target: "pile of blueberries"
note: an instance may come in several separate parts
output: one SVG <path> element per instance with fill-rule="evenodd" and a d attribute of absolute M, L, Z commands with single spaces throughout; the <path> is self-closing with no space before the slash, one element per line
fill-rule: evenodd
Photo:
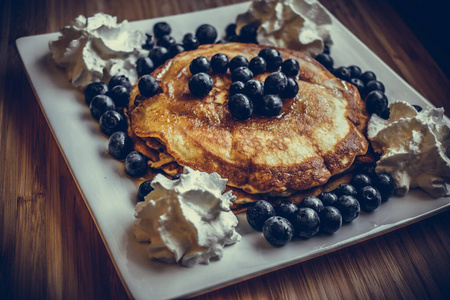
<path fill-rule="evenodd" d="M 181 43 L 177 43 L 175 39 L 171 34 L 172 30 L 170 25 L 165 22 L 158 22 L 153 27 L 153 35 L 149 34 L 146 34 L 147 38 L 145 43 L 142 48 L 150 51 L 148 57 L 141 57 L 136 62 L 136 67 L 139 77 L 150 73 L 159 66 L 165 63 L 169 59 L 182 52 L 197 49 L 202 44 L 211 44 L 216 41 L 218 34 L 214 26 L 207 24 L 200 25 L 196 30 L 195 35 L 191 33 L 185 34 Z"/>
<path fill-rule="evenodd" d="M 283 58 L 279 51 L 271 48 L 264 48 L 259 52 L 258 56 L 254 57 L 249 61 L 245 56 L 238 55 L 229 60 L 228 56 L 222 53 L 218 53 L 213 56 L 210 62 L 206 57 L 202 56 L 197 57 L 192 60 L 189 67 L 192 76 L 189 81 L 189 89 L 194 96 L 201 97 L 207 95 L 213 88 L 213 78 L 208 74 L 211 69 L 216 73 L 224 73 L 230 70 L 232 83 L 229 89 L 230 98 L 228 104 L 231 114 L 236 118 L 240 120 L 245 120 L 251 117 L 254 112 L 260 115 L 269 117 L 278 115 L 281 111 L 283 104 L 281 98 L 292 98 L 297 95 L 299 88 L 297 82 L 293 79 L 299 72 L 300 67 L 298 61 L 292 58 L 283 61 Z M 267 71 L 273 71 L 263 82 L 252 78 Z M 281 71 L 277 70 L 281 67 Z"/>
<path fill-rule="evenodd" d="M 359 173 L 354 176 L 349 184 L 342 184 L 331 192 L 324 192 L 317 196 L 308 196 L 298 205 L 288 200 L 283 201 L 275 207 L 269 202 L 265 200 L 259 200 L 247 209 L 247 221 L 255 230 L 262 231 L 264 236 L 269 243 L 275 246 L 283 246 L 296 237 L 302 239 L 308 239 L 321 232 L 325 234 L 332 234 L 338 231 L 343 224 L 348 224 L 357 218 L 361 212 L 370 213 L 377 209 L 381 203 L 386 201 L 394 195 L 396 186 L 394 180 L 389 173 L 376 173 L 374 164 L 362 167 Z"/>
<path fill-rule="evenodd" d="M 250 118 L 254 113 L 258 115 L 269 117 L 276 116 L 281 112 L 283 105 L 282 98 L 294 98 L 300 89 L 294 77 L 299 73 L 300 66 L 297 60 L 291 58 L 283 61 L 283 57 L 278 50 L 270 48 L 264 48 L 254 57 L 249 62 L 244 56 L 237 56 L 230 61 L 230 67 L 232 83 L 229 90 L 230 97 L 228 105 L 231 113 L 235 118 L 242 120 Z M 268 71 L 273 72 L 267 76 L 264 82 L 252 78 L 257 75 Z M 278 70 L 281 66 L 281 71 Z"/>
<path fill-rule="evenodd" d="M 105 135 L 109 136 L 116 131 L 125 130 L 126 128 L 126 118 L 118 111 L 127 105 L 132 87 L 130 82 L 127 77 L 120 75 L 118 76 L 113 76 L 107 84 L 103 82 L 94 82 L 88 85 L 84 91 L 86 104 L 89 105 L 92 116 L 99 121 L 100 129 Z"/>
<path fill-rule="evenodd" d="M 172 58 L 176 55 L 185 51 L 196 50 L 201 44 L 223 43 L 230 42 L 257 43 L 256 39 L 257 33 L 257 27 L 253 24 L 248 24 L 241 28 L 239 34 L 236 33 L 236 23 L 231 23 L 226 28 L 225 40 L 217 40 L 218 33 L 215 27 L 209 24 L 200 25 L 196 30 L 195 34 L 191 33 L 185 34 L 180 44 L 175 39 L 171 34 L 172 30 L 170 25 L 166 22 L 159 22 L 153 25 L 153 35 L 147 34 L 146 42 L 142 46 L 142 48 L 150 51 L 148 57 L 142 57 L 137 60 L 136 66 L 139 77 L 150 73 L 159 66 L 163 64 L 167 59 Z"/>
<path fill-rule="evenodd" d="M 371 71 L 362 72 L 360 67 L 353 65 L 347 67 L 343 66 L 334 69 L 334 61 L 330 54 L 329 48 L 325 46 L 324 52 L 316 56 L 315 59 L 337 77 L 354 85 L 358 90 L 363 100 L 365 101 L 367 110 L 370 115 L 374 113 L 383 118 L 388 120 L 389 116 L 388 99 L 385 94 L 385 87 L 383 83 L 377 79 L 376 74 Z"/>
<path fill-rule="evenodd" d="M 101 132 L 109 136 L 108 149 L 111 156 L 119 160 L 125 160 L 125 169 L 128 175 L 132 177 L 139 177 L 144 175 L 147 171 L 147 158 L 139 152 L 133 150 L 133 144 L 131 138 L 126 134 L 127 128 L 127 122 L 122 110 L 128 103 L 132 86 L 128 78 L 122 75 L 117 76 L 113 76 L 107 84 L 103 82 L 94 82 L 88 85 L 84 91 L 86 103 L 89 105 L 92 116 L 98 120 Z"/>

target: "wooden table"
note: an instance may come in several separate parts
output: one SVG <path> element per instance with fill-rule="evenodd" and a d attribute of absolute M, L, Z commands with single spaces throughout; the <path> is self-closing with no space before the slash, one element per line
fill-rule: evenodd
<path fill-rule="evenodd" d="M 14 41 L 20 37 L 57 31 L 80 14 L 88 16 L 100 11 L 131 21 L 194 11 L 242 2 L 238 0 L 187 1 L 183 0 L 157 1 L 108 1 L 104 0 L 40 1 L 6 0 L 1 5 L 0 88 L 0 247 L 1 251 L 0 270 L 0 299 L 125 299 L 127 294 L 115 270 L 97 229 L 66 165 L 36 100 L 15 47 Z M 332 253 L 199 296 L 198 299 L 298 299 L 338 298 L 349 299 L 450 299 L 450 210 L 431 218 L 384 235 Z M 450 111 L 450 83 L 443 71 L 414 33 L 399 16 L 389 0 L 322 0 L 323 4 L 346 26 L 398 74 L 431 102 Z"/>

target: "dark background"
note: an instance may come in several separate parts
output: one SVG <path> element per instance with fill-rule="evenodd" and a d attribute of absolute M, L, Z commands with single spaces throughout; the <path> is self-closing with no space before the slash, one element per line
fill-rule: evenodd
<path fill-rule="evenodd" d="M 450 17 L 448 9 L 448 2 L 443 0 L 389 0 L 391 4 L 402 18 L 433 57 L 441 68 L 448 79 L 450 71 L 450 54 L 449 49 L 450 41 Z"/>

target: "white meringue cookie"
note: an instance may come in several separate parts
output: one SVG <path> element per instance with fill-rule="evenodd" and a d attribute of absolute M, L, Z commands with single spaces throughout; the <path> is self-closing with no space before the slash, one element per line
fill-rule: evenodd
<path fill-rule="evenodd" d="M 179 180 L 171 180 L 159 174 L 152 181 L 153 191 L 145 197 L 145 201 L 137 204 L 135 215 L 138 220 L 135 225 L 133 230 L 136 237 L 140 242 L 150 242 L 149 250 L 149 257 L 169 263 L 178 262 L 185 266 L 192 266 L 199 263 L 207 264 L 212 260 L 220 259 L 223 255 L 224 246 L 233 244 L 240 240 L 241 236 L 235 231 L 238 221 L 234 213 L 230 210 L 230 206 L 236 197 L 230 191 L 223 194 L 227 180 L 222 178 L 216 173 L 209 174 L 186 167 Z"/>

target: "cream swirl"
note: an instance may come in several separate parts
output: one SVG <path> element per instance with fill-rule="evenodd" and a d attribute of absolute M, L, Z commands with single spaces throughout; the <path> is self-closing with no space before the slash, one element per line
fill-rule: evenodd
<path fill-rule="evenodd" d="M 248 24 L 254 24 L 258 26 L 257 35 L 257 40 L 260 44 L 277 47 L 286 48 L 305 52 L 314 57 L 323 51 L 325 43 L 332 45 L 330 33 L 330 29 L 332 22 L 330 16 L 318 2 L 314 0 L 254 0 L 246 13 L 238 15 L 236 22 L 237 24 L 237 33 L 244 26 Z"/>
<path fill-rule="evenodd" d="M 448 185 L 450 181 L 450 160 L 448 156 L 450 151 L 450 129 L 444 121 L 444 109 L 428 107 L 420 112 L 416 111 L 414 107 L 404 101 L 399 101 L 390 105 L 390 116 L 387 121 L 373 114 L 368 125 L 368 136 L 376 153 L 382 154 L 376 168 L 376 172 L 389 172 L 395 180 L 398 188 L 397 193 L 404 196 L 411 188 L 420 187 L 434 197 L 450 196 Z"/>
<path fill-rule="evenodd" d="M 94 81 L 102 81 L 107 82 L 113 75 L 125 75 L 130 81 L 133 85 L 137 80 L 138 76 L 136 69 L 136 61 L 139 57 L 148 55 L 148 51 L 141 49 L 146 40 L 144 32 L 132 30 L 127 20 L 117 24 L 117 18 L 103 13 L 98 13 L 93 16 L 88 18 L 81 15 L 71 22 L 71 24 L 61 29 L 61 35 L 57 40 L 49 42 L 49 47 L 52 53 L 52 56 L 57 65 L 65 69 L 69 79 L 74 86 L 83 87 Z"/>
<path fill-rule="evenodd" d="M 207 264 L 212 260 L 220 259 L 223 255 L 224 246 L 233 244 L 240 240 L 241 236 L 235 231 L 238 221 L 234 213 L 230 210 L 230 206 L 236 197 L 230 191 L 223 193 L 225 189 L 227 180 L 222 178 L 216 173 L 209 174 L 186 167 L 178 180 L 171 180 L 159 174 L 152 181 L 153 191 L 145 197 L 145 202 L 137 203 L 135 216 L 138 219 L 133 230 L 136 237 L 140 242 L 150 242 L 148 249 L 149 257 L 169 263 L 178 262 L 185 266 L 192 266 L 199 263 Z"/>

